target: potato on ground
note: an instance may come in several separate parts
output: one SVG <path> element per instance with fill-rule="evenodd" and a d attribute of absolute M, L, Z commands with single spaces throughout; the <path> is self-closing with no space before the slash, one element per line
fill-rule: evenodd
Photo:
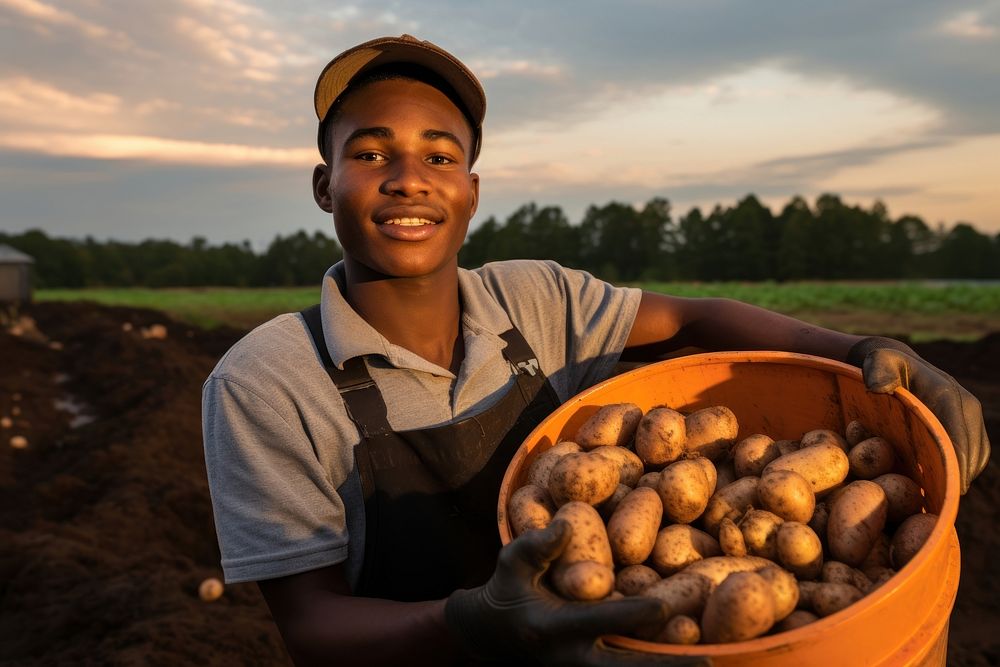
<path fill-rule="evenodd" d="M 641 563 L 650 555 L 656 541 L 663 513 L 663 506 L 656 490 L 641 487 L 630 491 L 618 504 L 607 525 L 607 532 L 615 562 L 620 565 L 633 565 Z"/>
<path fill-rule="evenodd" d="M 763 577 L 753 572 L 738 572 L 729 576 L 710 594 L 703 613 L 701 626 L 704 640 L 708 643 L 722 643 L 749 640 L 757 637 L 768 631 L 775 622 L 774 602 L 769 584 Z"/>
<path fill-rule="evenodd" d="M 704 511 L 712 494 L 710 483 L 703 466 L 695 460 L 685 459 L 671 464 L 661 471 L 656 489 L 662 502 L 664 514 L 669 520 L 678 523 L 689 523 L 699 517 Z"/>
<path fill-rule="evenodd" d="M 742 517 L 738 524 L 744 539 L 747 551 L 750 555 L 762 557 L 771 560 L 777 560 L 777 536 L 778 530 L 783 521 L 779 516 L 765 510 L 751 509 Z"/>
<path fill-rule="evenodd" d="M 827 528 L 827 545 L 832 558 L 852 566 L 860 565 L 871 550 L 885 526 L 888 506 L 885 494 L 879 485 L 867 480 L 858 480 L 847 485 L 830 510 Z"/>
<path fill-rule="evenodd" d="M 934 514 L 924 513 L 913 515 L 903 521 L 894 533 L 891 544 L 890 553 L 893 566 L 898 570 L 907 564 L 917 553 L 929 537 L 937 522 L 938 516 Z"/>
<path fill-rule="evenodd" d="M 719 526 L 723 518 L 727 517 L 735 521 L 742 517 L 745 512 L 758 504 L 757 489 L 759 482 L 759 478 L 753 477 L 744 477 L 718 489 L 710 498 L 701 519 L 704 528 L 709 534 L 718 535 Z"/>
<path fill-rule="evenodd" d="M 508 512 L 513 535 L 517 537 L 528 530 L 545 528 L 551 521 L 556 509 L 546 489 L 533 484 L 528 484 L 516 490 L 511 496 L 509 503 Z"/>
<path fill-rule="evenodd" d="M 547 489 L 551 470 L 554 465 L 561 457 L 571 453 L 580 453 L 582 449 L 579 444 L 569 441 L 565 441 L 557 444 L 538 455 L 530 465 L 528 471 L 527 482 Z"/>
<path fill-rule="evenodd" d="M 719 528 L 719 539 L 720 547 L 724 555 L 738 557 L 747 556 L 747 547 L 741 530 L 731 518 L 724 517 L 721 522 Z"/>
<path fill-rule="evenodd" d="M 923 500 L 919 485 L 907 476 L 894 473 L 886 473 L 871 480 L 880 486 L 886 494 L 888 505 L 887 522 L 892 525 L 897 525 L 906 518 L 921 511 Z"/>
<path fill-rule="evenodd" d="M 602 446 L 625 446 L 629 444 L 643 415 L 639 407 L 631 403 L 618 403 L 603 406 L 594 414 L 583 423 L 577 431 L 575 440 L 585 450 L 590 450 Z"/>
<path fill-rule="evenodd" d="M 659 467 L 677 460 L 685 453 L 686 428 L 684 415 L 674 410 L 664 407 L 657 407 L 648 411 L 639 422 L 635 435 L 635 452 L 645 464 L 654 467 Z"/>
<path fill-rule="evenodd" d="M 728 408 L 724 406 L 714 406 L 695 411 L 685 417 L 686 436 L 685 449 L 689 456 L 703 456 L 713 461 L 720 461 L 728 455 L 736 439 L 738 431 L 738 423 L 735 414 Z"/>
<path fill-rule="evenodd" d="M 754 434 L 738 442 L 733 449 L 733 463 L 737 477 L 754 476 L 760 476 L 765 466 L 780 455 L 780 451 L 774 440 L 765 434 Z"/>
<path fill-rule="evenodd" d="M 849 463 L 847 455 L 839 446 L 828 442 L 822 442 L 784 455 L 770 462 L 764 469 L 764 475 L 776 470 L 791 470 L 803 476 L 811 485 L 814 493 L 819 495 L 835 487 L 846 479 L 849 471 Z"/>
<path fill-rule="evenodd" d="M 615 577 L 615 589 L 627 596 L 639 595 L 645 589 L 661 580 L 660 575 L 649 566 L 642 564 L 636 564 L 624 567 L 617 571 Z"/>
<path fill-rule="evenodd" d="M 815 579 L 820 575 L 823 564 L 823 545 L 818 535 L 806 524 L 800 522 L 786 521 L 779 527 L 777 535 L 777 559 L 780 564 L 800 579 Z"/>
<path fill-rule="evenodd" d="M 709 557 L 722 555 L 721 548 L 714 538 L 700 530 L 684 524 L 671 524 L 658 531 L 649 562 L 652 567 L 663 576 L 668 576 L 677 572 L 693 562 Z"/>
<path fill-rule="evenodd" d="M 819 444 L 833 444 L 840 448 L 844 453 L 848 451 L 849 446 L 845 438 L 840 434 L 835 431 L 828 429 L 815 429 L 804 434 L 799 441 L 799 450 Z"/>
<path fill-rule="evenodd" d="M 862 441 L 852 447 L 848 453 L 850 472 L 855 478 L 870 480 L 890 472 L 895 464 L 895 450 L 889 442 L 880 437 L 873 437 Z"/>
<path fill-rule="evenodd" d="M 615 462 L 605 457 L 586 452 L 567 454 L 558 459 L 552 467 L 549 477 L 548 490 L 557 507 L 572 501 L 580 501 L 592 505 L 598 505 L 612 496 L 619 483 L 619 470 Z"/>
<path fill-rule="evenodd" d="M 666 603 L 669 607 L 671 614 L 682 614 L 697 618 L 701 616 L 706 601 L 714 585 L 706 576 L 682 571 L 663 579 L 658 580 L 641 591 L 642 596 L 654 598 Z"/>
<path fill-rule="evenodd" d="M 774 470 L 761 477 L 757 490 L 758 498 L 761 508 L 765 509 L 788 521 L 807 522 L 812 516 L 816 505 L 815 495 L 809 482 L 798 473 L 792 470 Z"/>

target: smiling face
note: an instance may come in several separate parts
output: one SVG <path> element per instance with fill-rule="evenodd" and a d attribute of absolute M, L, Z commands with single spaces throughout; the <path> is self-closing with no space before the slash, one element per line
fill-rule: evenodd
<path fill-rule="evenodd" d="M 457 257 L 478 202 L 478 175 L 470 173 L 468 152 L 472 144 L 471 130 L 462 113 L 444 94 L 428 84 L 409 79 L 392 79 L 371 83 L 351 94 L 345 101 L 329 133 L 331 145 L 329 165 L 317 165 L 314 175 L 314 194 L 319 207 L 333 215 L 336 233 L 343 248 L 349 274 L 361 272 L 390 277 L 419 277 L 457 270 Z"/>

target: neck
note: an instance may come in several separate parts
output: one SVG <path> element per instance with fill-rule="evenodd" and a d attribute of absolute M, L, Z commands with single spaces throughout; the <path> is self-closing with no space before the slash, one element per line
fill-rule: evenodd
<path fill-rule="evenodd" d="M 464 353 L 461 331 L 461 307 L 458 290 L 457 262 L 434 274 L 412 278 L 400 278 L 374 274 L 370 269 L 345 258 L 346 286 L 346 299 L 359 315 L 388 340 L 457 375 Z"/>

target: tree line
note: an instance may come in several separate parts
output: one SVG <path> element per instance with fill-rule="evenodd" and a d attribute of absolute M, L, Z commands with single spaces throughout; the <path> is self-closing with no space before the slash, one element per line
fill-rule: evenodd
<path fill-rule="evenodd" d="M 579 223 L 571 223 L 560 207 L 525 204 L 501 222 L 492 216 L 469 234 L 458 258 L 462 266 L 473 268 L 489 261 L 522 258 L 551 259 L 568 266 L 584 269 L 607 280 L 622 282 L 656 280 L 732 281 L 858 279 L 1000 279 L 1000 234 L 990 237 L 966 223 L 933 228 L 913 214 L 892 219 L 879 201 L 870 208 L 847 205 L 836 195 L 824 194 L 812 205 L 795 196 L 776 214 L 750 194 L 732 206 L 715 206 L 707 215 L 697 207 L 674 219 L 668 199 L 655 197 L 640 207 L 613 201 L 601 206 L 590 206 Z M 213 246 L 200 236 L 185 244 L 167 240 L 148 240 L 136 243 L 51 238 L 37 229 L 18 234 L 0 234 L 0 241 L 33 256 L 36 287 L 146 286 L 287 286 L 316 284 L 327 268 L 343 256 L 338 242 L 320 232 L 276 236 L 263 252 L 255 252 L 248 241 Z"/>

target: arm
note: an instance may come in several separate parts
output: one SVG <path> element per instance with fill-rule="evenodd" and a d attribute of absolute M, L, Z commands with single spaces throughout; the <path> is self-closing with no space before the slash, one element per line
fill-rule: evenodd
<path fill-rule="evenodd" d="M 342 566 L 337 565 L 275 579 L 258 581 L 258 585 L 276 622 L 286 646 L 296 665 L 346 664 L 355 665 L 441 665 L 454 663 L 461 654 L 445 623 L 444 612 L 445 601 L 404 602 L 351 596 Z"/>

